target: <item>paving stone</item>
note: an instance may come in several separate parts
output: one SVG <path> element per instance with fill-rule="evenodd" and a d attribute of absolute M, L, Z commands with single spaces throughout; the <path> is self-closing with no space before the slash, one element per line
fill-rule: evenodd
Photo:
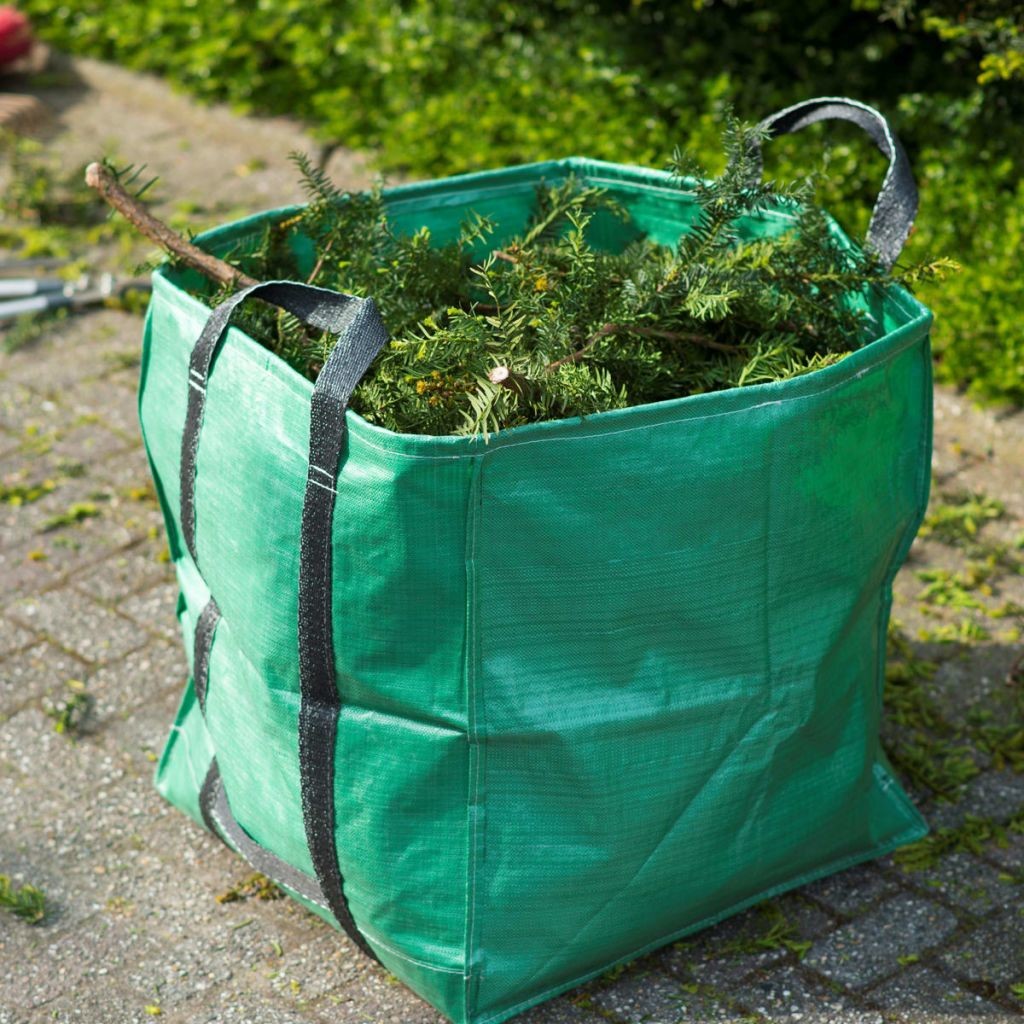
<path fill-rule="evenodd" d="M 954 931 L 958 922 L 951 912 L 931 901 L 915 896 L 901 895 L 891 898 L 863 917 L 854 920 L 813 945 L 803 962 L 833 980 L 856 990 L 900 969 L 899 958 L 919 954 L 940 943 Z"/>
<path fill-rule="evenodd" d="M 71 419 L 67 425 L 50 427 L 22 438 L 17 450 L 6 457 L 7 462 L 34 471 L 34 475 L 52 477 L 63 469 L 76 471 L 79 466 L 95 465 L 137 446 L 137 442 L 129 436 L 123 435 L 94 420 L 90 419 Z"/>
<path fill-rule="evenodd" d="M 299 1012 L 270 1005 L 243 992 L 231 992 L 225 994 L 224 1005 L 216 1009 L 205 1007 L 182 1019 L 187 1024 L 256 1024 L 257 1020 L 261 1024 L 315 1024 L 325 1019 L 319 1015 L 313 1016 L 306 1010 Z"/>
<path fill-rule="evenodd" d="M 550 1000 L 514 1018 L 515 1024 L 605 1024 L 606 1018 L 580 1008 L 568 1000 L 574 995 L 570 993 L 567 997 Z"/>
<path fill-rule="evenodd" d="M 963 802 L 966 812 L 977 816 L 1005 820 L 1024 807 L 1024 773 L 1017 773 L 1009 770 L 989 772 L 972 781 L 967 790 Z"/>
<path fill-rule="evenodd" d="M 25 647 L 32 643 L 36 637 L 30 632 L 10 621 L 4 614 L 0 611 L 0 658 L 14 651 Z M 0 668 L 0 680 L 4 671 Z"/>
<path fill-rule="evenodd" d="M 155 544 L 142 542 L 128 549 L 114 553 L 97 565 L 82 580 L 75 578 L 76 588 L 87 592 L 103 603 L 114 604 L 136 592 L 147 589 L 159 583 L 173 585 L 174 575 L 170 563 L 159 560 L 159 553 L 163 549 Z"/>
<path fill-rule="evenodd" d="M 926 816 L 933 829 L 959 827 L 968 815 L 1004 821 L 1020 810 L 1024 810 L 1024 776 L 1007 769 L 999 771 L 990 770 L 982 773 L 965 786 L 954 803 L 940 802 L 929 809 Z"/>
<path fill-rule="evenodd" d="M 43 641 L 33 645 L 0 661 L 0 716 L 11 715 L 27 703 L 38 699 L 45 693 L 59 694 L 63 692 L 69 679 L 81 679 L 86 671 L 86 667 L 81 661 Z"/>
<path fill-rule="evenodd" d="M 23 956 L 19 958 L 18 970 L 0 973 L 0 998 L 32 1011 L 47 1007 L 62 996 L 81 993 L 91 987 L 106 985 L 129 964 L 135 961 L 141 952 L 152 940 L 113 926 L 104 919 L 90 919 L 75 928 L 66 930 L 51 938 L 45 929 L 38 930 L 39 951 L 45 950 L 45 956 Z M 140 1011 L 144 1004 L 140 997 L 138 1004 Z"/>
<path fill-rule="evenodd" d="M 803 894 L 816 900 L 835 913 L 846 916 L 855 916 L 873 903 L 892 894 L 898 888 L 894 882 L 871 865 L 862 864 L 811 883 L 800 890 Z"/>
<path fill-rule="evenodd" d="M 136 430 L 135 438 L 138 442 L 138 446 L 121 454 L 120 456 L 89 467 L 90 474 L 102 482 L 120 496 L 131 498 L 131 492 L 137 492 L 133 500 L 137 503 L 144 503 L 159 516 L 159 508 L 149 468 L 144 451 L 141 446 L 141 437 Z"/>
<path fill-rule="evenodd" d="M 332 1017 L 327 1013 L 314 1011 L 305 1005 L 299 1010 L 279 1005 L 265 996 L 240 987 L 232 987 L 204 1001 L 204 1005 L 197 1007 L 184 1015 L 176 1015 L 176 1019 L 188 1024 L 332 1024 Z M 366 1017 L 362 1020 L 369 1024 L 373 1017 Z M 396 1022 L 405 1018 L 395 1017 Z"/>
<path fill-rule="evenodd" d="M 51 532 L 42 532 L 34 528 L 26 531 L 15 544 L 0 549 L 0 577 L 4 582 L 7 596 L 38 594 L 60 586 L 70 574 L 75 574 L 78 581 L 104 560 L 129 545 L 140 541 L 140 531 L 129 529 L 101 512 L 100 517 L 88 519 L 74 526 Z M 68 509 L 66 503 L 59 511 Z"/>
<path fill-rule="evenodd" d="M 52 723 L 34 709 L 18 714 L 0 728 L 0 830 L 10 851 L 19 851 L 36 866 L 51 865 L 55 876 L 79 879 L 66 909 L 85 905 L 98 910 L 98 904 L 81 903 L 97 897 L 99 882 L 95 876 L 124 871 L 137 859 L 135 837 L 144 834 L 157 801 L 148 777 L 142 777 L 130 761 L 84 740 L 75 742 L 53 732 Z M 60 766 L 42 772 L 41 764 Z"/>
<path fill-rule="evenodd" d="M 9 379 L 6 372 L 0 375 L 0 427 L 17 437 L 21 432 L 28 418 L 39 411 L 40 397 L 24 385 Z M 0 453 L 7 449 L 7 437 L 0 437 Z"/>
<path fill-rule="evenodd" d="M 953 948 L 942 955 L 942 962 L 956 976 L 967 980 L 1006 986 L 1024 980 L 1024 918 L 1018 909 L 1005 912 L 987 920 Z"/>
<path fill-rule="evenodd" d="M 976 915 L 984 915 L 997 907 L 1020 906 L 1022 899 L 1022 889 L 1020 885 L 1001 877 L 1002 873 L 975 856 L 965 853 L 955 853 L 944 857 L 937 866 L 926 871 L 912 873 L 906 876 L 910 882 L 918 886 L 929 887 L 942 894 L 944 899 Z"/>
<path fill-rule="evenodd" d="M 142 334 L 139 317 L 124 311 L 112 309 L 93 309 L 86 315 L 68 317 L 48 331 L 46 337 L 46 359 L 39 358 L 39 344 L 20 351 L 6 361 L 5 374 L 10 383 L 23 385 L 41 396 L 66 404 L 66 395 L 82 381 L 105 377 L 111 373 L 112 366 L 109 354 L 113 339 L 123 332 L 131 332 L 136 338 Z"/>
<path fill-rule="evenodd" d="M 997 864 L 1003 871 L 1011 873 L 1021 879 L 1024 874 L 1024 835 L 1012 832 L 1007 834 L 1005 847 L 993 844 L 986 848 L 986 856 Z"/>
<path fill-rule="evenodd" d="M 614 983 L 591 994 L 590 1001 L 599 1013 L 603 1011 L 615 1015 L 615 1019 L 633 1024 L 681 1024 L 695 1020 L 710 1022 L 740 1022 L 749 1019 L 748 1014 L 696 993 L 686 991 L 677 980 L 656 972 L 642 973 L 627 973 Z"/>
<path fill-rule="evenodd" d="M 154 1005 L 153 995 L 131 991 L 107 980 L 98 986 L 92 979 L 87 979 L 67 993 L 48 1002 L 29 1017 L 30 1024 L 52 1024 L 58 1022 L 69 1024 L 121 1024 L 153 1024 L 154 1020 L 163 1021 L 163 1017 L 155 1017 L 146 1010 L 146 1006 Z M 111 1016 L 111 1009 L 116 1009 L 116 1017 Z"/>
<path fill-rule="evenodd" d="M 101 721 L 102 739 L 109 749 L 131 760 L 141 774 L 151 774 L 157 759 L 164 746 L 184 691 L 185 676 L 181 675 L 176 683 L 144 700 L 128 712 L 123 711 Z"/>
<path fill-rule="evenodd" d="M 110 494 L 101 488 L 94 479 L 85 474 L 75 478 L 64 477 L 50 466 L 41 465 L 6 476 L 8 484 L 19 484 L 23 486 L 37 486 L 46 482 L 54 488 L 35 501 L 19 505 L 0 505 L 0 541 L 6 549 L 31 540 L 35 548 L 45 550 L 45 542 L 55 540 L 73 527 L 63 527 L 58 530 L 48 529 L 56 517 L 66 514 L 73 505 L 92 504 L 100 517 L 107 511 L 106 504 Z"/>
<path fill-rule="evenodd" d="M 133 595 L 121 601 L 118 606 L 118 611 L 137 622 L 148 631 L 159 635 L 170 641 L 180 640 L 180 628 L 176 613 L 178 591 L 176 586 L 162 583 L 141 593 Z"/>
<path fill-rule="evenodd" d="M 129 384 L 112 384 L 109 375 L 89 380 L 78 379 L 63 397 L 63 405 L 76 416 L 95 417 L 102 425 L 133 445 L 141 444 L 137 406 L 137 399 L 134 380 Z M 126 320 L 124 327 L 124 339 L 120 345 L 112 349 L 108 347 L 103 349 L 99 356 L 107 367 L 117 366 L 118 353 L 138 355 L 141 345 L 141 326 L 133 316 Z"/>
<path fill-rule="evenodd" d="M 113 716 L 123 716 L 142 705 L 163 697 L 161 711 L 177 700 L 183 690 L 188 673 L 185 655 L 180 643 L 156 641 L 141 649 L 130 653 L 124 658 L 88 673 L 85 678 L 86 691 L 95 702 L 92 713 L 98 724 Z M 171 720 L 168 716 L 164 727 L 169 729 Z M 168 691 L 172 691 L 168 700 Z"/>
<path fill-rule="evenodd" d="M 882 1013 L 859 1007 L 847 996 L 835 992 L 805 974 L 800 968 L 793 965 L 782 965 L 770 970 L 758 972 L 736 987 L 732 994 L 737 1001 L 748 1009 L 774 1022 L 800 1022 L 804 1024 L 882 1024 Z"/>
<path fill-rule="evenodd" d="M 963 722 L 973 710 L 994 710 L 1007 697 L 1006 676 L 1018 654 L 1012 645 L 986 644 L 961 650 L 956 657 L 946 657 L 941 661 L 929 687 L 929 692 L 938 702 L 941 710 L 950 721 Z M 1012 599 L 1000 586 L 999 601 Z"/>
<path fill-rule="evenodd" d="M 1009 1024 L 1021 1020 L 1021 1015 L 1011 1013 L 960 986 L 957 982 L 925 966 L 915 965 L 873 990 L 870 996 L 871 1001 L 880 1006 L 894 1024 L 949 1024 L 953 1022 L 978 1020 L 998 1024 Z"/>
<path fill-rule="evenodd" d="M 18 621 L 48 635 L 58 644 L 95 663 L 113 660 L 148 642 L 148 636 L 141 635 L 134 623 L 99 605 L 75 589 L 63 588 L 36 597 L 26 598 L 12 606 L 9 615 Z"/>
<path fill-rule="evenodd" d="M 792 950 L 780 942 L 771 947 L 759 948 L 757 941 L 779 923 L 769 907 L 781 911 L 792 928 L 789 938 L 796 941 L 807 940 L 821 935 L 831 929 L 834 923 L 828 915 L 796 894 L 790 893 L 761 906 L 749 909 L 695 935 L 672 944 L 653 954 L 650 959 L 654 967 L 672 975 L 684 984 L 699 984 L 711 990 L 724 994 L 730 993 L 737 982 L 755 970 L 777 963 L 792 955 Z"/>
<path fill-rule="evenodd" d="M 304 1008 L 302 1020 L 322 1020 L 326 1024 L 428 1024 L 447 1024 L 447 1019 L 382 970 L 373 969 L 362 975 L 359 981 L 336 993 L 314 1003 L 308 1008 Z"/>
<path fill-rule="evenodd" d="M 283 948 L 280 957 L 263 941 L 261 951 L 263 955 L 249 968 L 265 977 L 267 986 L 287 1002 L 300 998 L 304 1002 L 310 1002 L 334 995 L 351 985 L 361 983 L 365 969 L 374 969 L 332 930 L 313 937 L 310 941 Z M 252 926 L 237 934 L 252 937 Z"/>
<path fill-rule="evenodd" d="M 805 940 L 818 938 L 835 927 L 835 918 L 809 900 L 802 889 L 777 897 L 775 902 L 779 904 L 787 920 L 794 926 L 796 939 Z"/>

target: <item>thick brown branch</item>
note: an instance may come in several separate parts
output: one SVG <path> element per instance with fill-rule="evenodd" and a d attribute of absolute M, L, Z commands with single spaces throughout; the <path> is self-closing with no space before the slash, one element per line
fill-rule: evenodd
<path fill-rule="evenodd" d="M 141 233 L 177 259 L 219 284 L 245 287 L 259 283 L 229 264 L 193 245 L 151 214 L 143 204 L 124 189 L 110 169 L 102 164 L 93 162 L 86 169 L 85 176 L 86 184 L 97 191 L 109 204 L 120 213 Z"/>

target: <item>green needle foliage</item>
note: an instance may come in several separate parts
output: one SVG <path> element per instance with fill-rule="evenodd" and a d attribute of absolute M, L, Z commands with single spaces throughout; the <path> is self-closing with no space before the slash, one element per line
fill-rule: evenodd
<path fill-rule="evenodd" d="M 595 216 L 630 218 L 608 192 L 575 179 L 539 187 L 531 221 L 521 235 L 498 243 L 492 223 L 482 214 L 468 218 L 455 242 L 436 246 L 427 228 L 402 236 L 389 224 L 381 191 L 345 194 L 303 156 L 295 157 L 311 201 L 301 213 L 268 229 L 258 250 L 235 261 L 258 280 L 300 276 L 288 236 L 297 231 L 315 243 L 315 265 L 305 277 L 312 284 L 375 299 L 393 340 L 356 391 L 350 406 L 369 421 L 402 433 L 479 435 L 540 420 L 577 416 L 711 391 L 781 380 L 833 364 L 878 332 L 867 312 L 880 290 L 896 280 L 869 254 L 852 253 L 837 242 L 807 183 L 784 187 L 759 181 L 752 152 L 761 130 L 729 118 L 724 135 L 727 169 L 715 179 L 677 152 L 671 164 L 674 183 L 695 197 L 698 217 L 673 248 L 640 237 L 618 252 L 602 251 L 590 241 Z M 314 379 L 331 349 L 331 336 L 313 336 L 292 316 L 260 306 L 241 315 L 244 328 L 306 376 Z M 739 221 L 781 206 L 793 213 L 793 227 L 775 238 L 743 239 Z M 942 261 L 900 275 L 908 283 L 947 268 Z"/>

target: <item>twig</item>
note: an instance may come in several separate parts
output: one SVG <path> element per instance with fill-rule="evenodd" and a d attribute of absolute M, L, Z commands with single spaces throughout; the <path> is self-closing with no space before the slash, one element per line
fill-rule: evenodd
<path fill-rule="evenodd" d="M 602 327 L 589 337 L 581 347 L 568 355 L 547 365 L 546 372 L 550 373 L 564 365 L 578 362 L 601 339 L 613 334 L 628 332 L 645 336 L 662 338 L 667 340 L 687 342 L 718 351 L 729 352 L 736 352 L 736 346 L 716 341 L 703 334 L 688 332 L 676 332 L 638 325 L 610 323 Z"/>
<path fill-rule="evenodd" d="M 493 368 L 488 374 L 489 381 L 496 385 L 512 391 L 521 397 L 528 397 L 533 391 L 533 382 L 523 375 L 516 373 L 506 366 L 500 365 Z"/>
<path fill-rule="evenodd" d="M 319 274 L 328 255 L 333 245 L 333 240 L 328 242 L 320 254 L 312 270 L 307 278 L 306 284 L 313 284 L 316 278 Z"/>
<path fill-rule="evenodd" d="M 151 214 L 145 205 L 126 191 L 109 168 L 100 163 L 93 162 L 86 169 L 85 176 L 86 184 L 95 190 L 115 209 L 119 212 L 141 233 L 188 266 L 198 271 L 218 284 L 245 287 L 259 283 L 229 264 L 193 245 Z"/>

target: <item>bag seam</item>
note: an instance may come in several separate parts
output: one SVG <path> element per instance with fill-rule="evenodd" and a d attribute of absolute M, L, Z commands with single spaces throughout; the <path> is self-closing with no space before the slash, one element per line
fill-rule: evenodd
<path fill-rule="evenodd" d="M 472 466 L 467 513 L 466 620 L 466 655 L 465 662 L 467 697 L 467 741 L 468 745 L 467 784 L 467 840 L 464 987 L 464 1014 L 471 1016 L 470 1005 L 473 995 L 475 943 L 475 933 L 477 926 L 476 902 L 479 867 L 480 819 L 481 815 L 480 804 L 483 751 L 478 730 L 480 713 L 478 685 L 479 638 L 478 633 L 479 618 L 477 604 L 477 568 L 476 564 L 482 494 L 483 456 L 478 454 Z"/>
<path fill-rule="evenodd" d="M 895 577 L 907 556 L 926 513 L 929 489 L 932 440 L 932 397 L 930 340 L 926 337 L 922 346 L 922 362 L 924 379 L 921 386 L 921 410 L 924 427 L 918 446 L 917 469 L 917 501 L 914 516 L 906 527 L 883 578 L 877 628 L 878 656 L 876 660 L 875 699 L 880 720 L 884 695 L 888 624 L 890 619 L 892 602 L 892 589 Z"/>

